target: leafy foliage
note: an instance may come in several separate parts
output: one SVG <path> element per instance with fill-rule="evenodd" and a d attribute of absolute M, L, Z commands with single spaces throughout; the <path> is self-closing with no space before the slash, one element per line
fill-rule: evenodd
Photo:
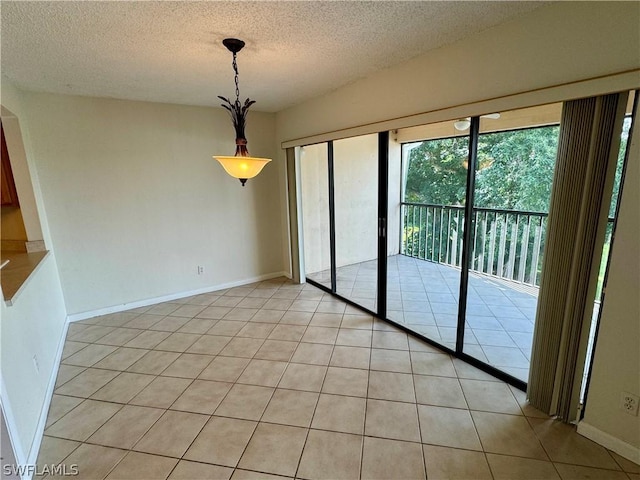
<path fill-rule="evenodd" d="M 236 138 L 241 139 L 246 139 L 245 133 L 246 121 L 246 117 L 248 113 L 248 109 L 256 102 L 247 98 L 243 106 L 238 98 L 232 103 L 228 98 L 221 96 L 217 96 L 226 103 L 220 105 L 227 110 L 231 116 L 235 131 L 236 131 Z"/>

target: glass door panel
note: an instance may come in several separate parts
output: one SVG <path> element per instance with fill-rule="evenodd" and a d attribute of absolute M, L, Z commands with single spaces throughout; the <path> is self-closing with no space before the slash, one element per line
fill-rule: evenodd
<path fill-rule="evenodd" d="M 306 277 L 331 289 L 330 217 L 329 206 L 328 144 L 323 143 L 299 148 L 297 152 L 300 163 L 304 251 L 304 269 Z"/>
<path fill-rule="evenodd" d="M 334 174 L 336 293 L 372 311 L 377 312 L 378 241 L 378 134 L 373 134 L 334 141 L 332 158 Z"/>
<path fill-rule="evenodd" d="M 389 155 L 389 216 L 387 294 L 387 317 L 453 350 L 456 344 L 458 316 L 465 200 L 469 149 L 468 123 L 464 121 L 450 121 L 399 130 L 390 140 Z M 400 182 L 394 187 L 394 180 Z"/>
<path fill-rule="evenodd" d="M 544 243 L 557 149 L 562 104 L 554 104 L 482 116 L 480 120 L 473 205 L 473 227 L 466 304 L 465 330 L 463 352 L 525 382 L 528 380 L 529 365 L 544 249 Z"/>

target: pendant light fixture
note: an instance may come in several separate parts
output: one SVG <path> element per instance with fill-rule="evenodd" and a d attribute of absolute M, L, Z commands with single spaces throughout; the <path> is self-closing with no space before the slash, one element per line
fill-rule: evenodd
<path fill-rule="evenodd" d="M 247 142 L 245 134 L 246 118 L 250 107 L 256 102 L 247 98 L 243 105 L 240 101 L 239 85 L 238 80 L 237 53 L 245 46 L 245 42 L 241 40 L 233 38 L 228 38 L 223 40 L 223 44 L 233 55 L 233 60 L 232 64 L 235 75 L 235 89 L 236 97 L 235 102 L 231 102 L 229 99 L 222 96 L 218 96 L 224 103 L 220 105 L 227 110 L 230 114 L 236 135 L 236 147 L 235 156 L 213 156 L 222 166 L 229 175 L 240 180 L 243 187 L 248 179 L 255 177 L 271 159 L 254 157 L 250 156 L 247 147 Z"/>

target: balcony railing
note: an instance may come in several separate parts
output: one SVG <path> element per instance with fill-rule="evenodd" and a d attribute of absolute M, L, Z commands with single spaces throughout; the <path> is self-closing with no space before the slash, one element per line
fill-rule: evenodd
<path fill-rule="evenodd" d="M 547 218 L 547 213 L 484 208 L 474 208 L 474 222 L 473 249 L 471 259 L 471 271 L 482 273 L 534 286 L 539 286 Z M 464 207 L 402 202 L 401 254 L 457 267 L 461 265 L 464 218 Z M 613 219 L 609 218 L 605 244 L 609 245 Z"/>

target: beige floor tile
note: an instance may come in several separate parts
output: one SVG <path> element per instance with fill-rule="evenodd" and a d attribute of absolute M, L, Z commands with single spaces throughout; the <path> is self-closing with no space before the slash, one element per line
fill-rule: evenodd
<path fill-rule="evenodd" d="M 170 312 L 170 316 L 179 317 L 183 317 L 192 318 L 198 315 L 206 307 L 197 305 L 186 304 L 181 306 L 176 310 L 171 313 Z"/>
<path fill-rule="evenodd" d="M 46 436 L 43 436 L 36 464 L 40 467 L 44 465 L 54 465 L 62 463 L 63 460 L 81 444 L 79 442 Z"/>
<path fill-rule="evenodd" d="M 203 335 L 187 349 L 187 353 L 217 355 L 225 348 L 232 339 L 232 337 L 213 335 Z"/>
<path fill-rule="evenodd" d="M 372 347 L 376 348 L 385 349 L 408 350 L 408 341 L 407 334 L 403 332 L 388 332 L 375 330 L 373 333 Z"/>
<path fill-rule="evenodd" d="M 371 370 L 388 371 L 402 373 L 412 373 L 410 356 L 408 351 L 393 350 L 373 348 L 371 351 Z"/>
<path fill-rule="evenodd" d="M 229 320 L 248 321 L 257 313 L 258 309 L 254 308 L 245 308 L 235 307 L 231 311 L 224 316 L 224 319 Z"/>
<path fill-rule="evenodd" d="M 268 360 L 252 359 L 238 379 L 236 383 L 274 387 L 278 384 L 288 363 Z"/>
<path fill-rule="evenodd" d="M 245 308 L 250 308 L 259 309 L 266 303 L 268 299 L 264 298 L 256 297 L 245 297 L 238 305 L 238 307 Z"/>
<path fill-rule="evenodd" d="M 106 345 L 102 345 L 92 344 L 64 359 L 64 364 L 71 365 L 89 367 L 93 365 L 115 351 L 117 347 Z"/>
<path fill-rule="evenodd" d="M 96 343 L 102 344 L 104 345 L 121 346 L 132 340 L 144 331 L 140 329 L 124 328 L 116 328 L 114 331 L 99 339 Z"/>
<path fill-rule="evenodd" d="M 149 326 L 149 330 L 163 331 L 168 332 L 175 332 L 187 323 L 189 319 L 185 318 L 178 317 L 166 316 L 161 320 L 150 327 Z"/>
<path fill-rule="evenodd" d="M 242 338 L 235 337 L 224 347 L 220 353 L 220 355 L 225 356 L 248 358 L 253 358 L 264 342 L 264 339 Z"/>
<path fill-rule="evenodd" d="M 222 319 L 225 315 L 231 311 L 231 307 L 217 306 L 213 305 L 206 308 L 198 314 L 197 318 L 214 319 Z"/>
<path fill-rule="evenodd" d="M 177 303 L 166 302 L 164 303 L 157 304 L 153 306 L 146 312 L 147 314 L 162 315 L 168 315 L 173 312 L 177 310 L 181 305 Z"/>
<path fill-rule="evenodd" d="M 93 368 L 100 368 L 113 370 L 124 371 L 148 352 L 148 350 L 140 349 L 136 349 L 124 347 L 120 347 L 115 351 L 104 358 L 95 364 Z"/>
<path fill-rule="evenodd" d="M 287 368 L 278 386 L 282 388 L 315 392 L 319 392 L 321 390 L 327 367 L 320 365 L 310 365 L 290 363 Z"/>
<path fill-rule="evenodd" d="M 214 327 L 217 322 L 216 320 L 206 319 L 195 318 L 191 319 L 176 331 L 180 333 L 204 334 Z"/>
<path fill-rule="evenodd" d="M 285 312 L 281 310 L 272 309 L 260 309 L 250 320 L 250 322 L 261 323 L 274 323 L 272 324 L 279 323 Z"/>
<path fill-rule="evenodd" d="M 272 395 L 274 389 L 266 387 L 249 385 L 244 385 L 236 384 L 231 389 L 223 401 L 216 410 L 215 415 L 250 420 L 259 420 L 263 413 Z"/>
<path fill-rule="evenodd" d="M 118 327 L 124 325 L 138 316 L 138 314 L 134 312 L 118 312 L 116 313 L 108 314 L 91 319 L 93 323 L 100 325 Z"/>
<path fill-rule="evenodd" d="M 207 421 L 209 417 L 205 415 L 174 411 L 168 410 L 163 415 L 132 449 L 147 453 L 180 458 L 186 451 Z"/>
<path fill-rule="evenodd" d="M 265 473 L 239 469 L 235 469 L 233 474 L 231 478 L 233 480 L 280 480 L 288 478 L 292 478 L 278 475 L 265 474 Z"/>
<path fill-rule="evenodd" d="M 336 341 L 336 345 L 350 346 L 355 347 L 365 347 L 369 348 L 371 345 L 372 335 L 372 331 L 353 329 L 340 329 Z"/>
<path fill-rule="evenodd" d="M 152 382 L 130 401 L 131 404 L 142 406 L 146 406 L 160 408 L 168 408 L 184 391 L 193 380 L 180 378 L 164 377 L 156 377 Z"/>
<path fill-rule="evenodd" d="M 583 466 L 572 465 L 560 463 L 554 463 L 555 466 L 562 480 L 613 480 L 628 480 L 628 476 L 624 472 L 620 471 L 609 470 Z"/>
<path fill-rule="evenodd" d="M 440 406 L 465 409 L 468 408 L 461 387 L 457 378 L 418 375 L 414 375 L 414 382 L 417 402 L 421 404 Z"/>
<path fill-rule="evenodd" d="M 368 372 L 364 370 L 347 368 L 329 367 L 326 376 L 322 389 L 323 393 L 337 394 L 342 395 L 366 397 L 368 384 Z"/>
<path fill-rule="evenodd" d="M 440 353 L 444 353 L 443 351 L 435 347 L 416 337 L 409 335 L 409 349 L 412 351 L 419 352 Z"/>
<path fill-rule="evenodd" d="M 254 358 L 258 359 L 282 361 L 286 362 L 289 361 L 297 347 L 299 343 L 292 341 L 275 340 L 267 339 L 257 352 Z"/>
<path fill-rule="evenodd" d="M 157 480 L 162 480 L 166 479 L 177 463 L 177 459 L 135 452 L 129 452 L 116 467 L 106 478 L 106 480 L 138 480 L 146 478 Z"/>
<path fill-rule="evenodd" d="M 269 339 L 278 340 L 292 341 L 297 342 L 301 339 L 307 327 L 298 325 L 291 325 L 279 324 L 273 329 L 268 337 Z"/>
<path fill-rule="evenodd" d="M 319 395 L 318 393 L 290 390 L 276 389 L 262 417 L 261 421 L 286 425 L 305 427 L 309 427 L 311 422 Z"/>
<path fill-rule="evenodd" d="M 544 460 L 549 460 L 538 439 L 526 419 L 522 416 L 518 416 L 484 412 L 471 411 L 471 413 L 479 436 L 485 452 L 526 457 Z"/>
<path fill-rule="evenodd" d="M 155 315 L 144 312 L 144 313 L 137 316 L 133 319 L 125 324 L 124 327 L 130 328 L 143 329 L 147 329 L 162 319 L 165 315 Z"/>
<path fill-rule="evenodd" d="M 63 385 L 55 391 L 59 394 L 87 398 L 97 391 L 118 375 L 118 372 L 114 371 L 89 368 L 74 378 Z"/>
<path fill-rule="evenodd" d="M 238 337 L 244 337 L 262 339 L 266 339 L 274 328 L 275 328 L 275 324 L 267 323 L 247 323 L 237 334 Z"/>
<path fill-rule="evenodd" d="M 412 403 L 416 401 L 414 389 L 413 378 L 411 374 L 389 372 L 369 371 L 369 383 L 368 398 L 387 400 L 393 400 Z"/>
<path fill-rule="evenodd" d="M 210 355 L 205 355 L 184 353 L 162 372 L 162 376 L 168 376 L 186 378 L 196 378 L 209 364 L 213 360 L 214 356 Z"/>
<path fill-rule="evenodd" d="M 458 378 L 462 379 L 464 378 L 468 379 L 485 380 L 491 381 L 500 382 L 500 380 L 477 368 L 459 359 L 454 358 L 452 361 Z"/>
<path fill-rule="evenodd" d="M 151 375 L 140 374 L 124 372 L 119 375 L 91 396 L 92 399 L 120 403 L 127 403 L 149 384 L 153 381 L 155 377 Z"/>
<path fill-rule="evenodd" d="M 422 452 L 420 444 L 385 439 L 365 437 L 364 442 L 361 479 L 426 479 Z"/>
<path fill-rule="evenodd" d="M 432 375 L 437 376 L 456 377 L 457 375 L 450 356 L 446 354 L 429 353 L 421 352 L 411 352 L 411 360 L 413 372 L 415 374 Z"/>
<path fill-rule="evenodd" d="M 299 363 L 317 365 L 328 365 L 332 354 L 333 349 L 332 345 L 308 343 L 300 343 L 290 361 L 295 363 Z"/>
<path fill-rule="evenodd" d="M 206 332 L 208 335 L 229 336 L 235 336 L 248 322 L 229 321 L 224 320 L 220 320 Z"/>
<path fill-rule="evenodd" d="M 606 449 L 592 441 L 576 433 L 576 427 L 551 419 L 544 420 L 540 419 L 530 419 L 529 422 L 532 426 L 535 433 L 552 461 L 614 470 L 620 470 L 619 466 Z"/>
<path fill-rule="evenodd" d="M 357 397 L 352 397 L 324 394 L 320 395 L 311 426 L 316 429 L 327 430 L 345 433 L 364 434 L 364 426 L 366 403 L 366 399 Z"/>
<path fill-rule="evenodd" d="M 420 433 L 417 413 L 415 404 L 368 399 L 367 404 L 365 427 L 365 435 L 400 440 L 420 442 Z"/>
<path fill-rule="evenodd" d="M 462 479 L 485 480 L 492 480 L 492 475 L 486 460 L 484 453 L 430 445 L 423 445 L 427 477 L 431 480 L 453 480 Z M 515 476 L 511 480 L 518 480 Z"/>
<path fill-rule="evenodd" d="M 335 346 L 330 363 L 331 366 L 352 368 L 367 369 L 369 368 L 370 361 L 371 349 L 367 348 L 343 346 Z"/>
<path fill-rule="evenodd" d="M 519 389 L 513 386 L 509 385 L 511 391 L 519 405 L 521 409 L 523 414 L 527 417 L 532 417 L 537 418 L 548 419 L 549 415 L 541 411 L 530 405 L 526 397 L 526 393 Z"/>
<path fill-rule="evenodd" d="M 636 464 L 612 451 L 609 451 L 609 453 L 614 459 L 622 469 L 624 471 L 630 473 L 636 474 L 640 474 L 640 465 Z"/>
<path fill-rule="evenodd" d="M 200 379 L 228 382 L 235 382 L 249 363 L 250 359 L 245 358 L 227 357 L 215 357 L 211 362 L 207 368 L 205 368 L 199 376 Z"/>
<path fill-rule="evenodd" d="M 131 449 L 135 444 L 164 413 L 162 409 L 126 405 L 95 432 L 88 440 L 91 443 L 118 448 L 127 449 Z"/>
<path fill-rule="evenodd" d="M 313 326 L 309 326 L 303 336 L 301 342 L 326 344 L 333 345 L 337 337 L 338 328 L 324 327 Z"/>
<path fill-rule="evenodd" d="M 313 313 L 309 312 L 290 311 L 286 311 L 282 317 L 279 323 L 283 324 L 302 325 L 306 326 L 310 323 Z"/>
<path fill-rule="evenodd" d="M 46 426 L 47 427 L 54 423 L 65 415 L 84 400 L 81 398 L 53 394 L 47 417 Z"/>
<path fill-rule="evenodd" d="M 341 328 L 359 329 L 368 330 L 372 330 L 373 322 L 373 316 L 359 313 L 357 314 L 344 314 L 342 320 L 341 324 Z"/>
<path fill-rule="evenodd" d="M 45 430 L 45 434 L 51 436 L 72 440 L 84 441 L 117 412 L 121 407 L 121 405 L 91 400 L 86 400 Z"/>
<path fill-rule="evenodd" d="M 460 381 L 465 397 L 470 409 L 484 411 L 517 415 L 523 414 L 520 407 L 507 384 L 496 382 L 477 380 L 461 379 Z"/>
<path fill-rule="evenodd" d="M 311 430 L 309 434 L 305 445 L 297 475 L 298 478 L 311 479 L 345 479 L 358 478 L 360 470 L 360 460 L 363 437 L 359 435 L 355 435 L 340 433 L 315 430 Z"/>
<path fill-rule="evenodd" d="M 291 306 L 287 309 L 291 311 L 310 312 L 312 313 L 315 312 L 319 305 L 319 300 L 303 300 L 295 299 L 291 305 Z"/>
<path fill-rule="evenodd" d="M 198 479 L 217 480 L 228 480 L 231 476 L 233 472 L 233 469 L 219 466 L 181 460 L 168 478 L 171 480 L 194 480 Z"/>
<path fill-rule="evenodd" d="M 89 345 L 89 343 L 81 342 L 77 342 L 66 340 L 64 345 L 63 350 L 61 357 L 63 360 L 76 353 L 83 349 Z"/>
<path fill-rule="evenodd" d="M 195 380 L 170 407 L 172 410 L 176 410 L 211 415 L 222 401 L 225 396 L 233 384 L 213 381 L 199 380 Z"/>
<path fill-rule="evenodd" d="M 326 313 L 331 313 L 344 314 L 345 309 L 347 304 L 339 300 L 328 300 L 323 298 L 317 308 L 315 312 Z"/>
<path fill-rule="evenodd" d="M 177 333 L 172 333 L 172 334 L 155 347 L 154 350 L 160 350 L 176 352 L 184 352 L 196 342 L 201 336 L 197 334 Z"/>
<path fill-rule="evenodd" d="M 127 369 L 130 372 L 145 374 L 151 374 L 155 375 L 159 374 L 164 370 L 181 355 L 177 352 L 154 351 L 150 351 L 139 360 Z"/>
<path fill-rule="evenodd" d="M 336 328 L 340 327 L 342 320 L 342 314 L 321 312 L 317 312 L 313 314 L 313 315 L 311 320 L 309 324 L 311 326 L 315 326 L 332 327 Z"/>
<path fill-rule="evenodd" d="M 77 465 L 78 475 L 73 476 L 74 479 L 89 480 L 103 479 L 116 464 L 125 456 L 127 452 L 123 450 L 94 445 L 82 444 L 63 461 L 67 465 Z"/>
<path fill-rule="evenodd" d="M 236 466 L 257 425 L 257 422 L 213 416 L 205 426 L 189 448 L 184 458 L 197 461 L 217 464 L 232 467 Z"/>
<path fill-rule="evenodd" d="M 95 325 L 91 325 L 80 332 L 76 334 L 70 335 L 68 336 L 68 340 L 91 343 L 96 341 L 115 330 L 114 327 L 99 326 Z"/>
<path fill-rule="evenodd" d="M 153 348 L 169 336 L 171 332 L 166 332 L 145 330 L 137 336 L 131 340 L 127 342 L 124 346 L 134 348 L 151 349 Z"/>
<path fill-rule="evenodd" d="M 238 465 L 240 468 L 269 473 L 291 476 L 295 475 L 307 434 L 307 430 L 303 428 L 261 423 L 256 429 Z"/>
<path fill-rule="evenodd" d="M 56 379 L 55 388 L 61 386 L 79 374 L 86 370 L 86 367 L 82 367 L 69 365 L 65 365 L 61 364 L 58 370 Z"/>
<path fill-rule="evenodd" d="M 553 464 L 548 461 L 529 459 L 517 457 L 493 454 L 487 454 L 486 456 L 495 480 L 561 480 Z"/>
<path fill-rule="evenodd" d="M 462 448 L 472 450 L 482 450 L 470 413 L 466 410 L 424 405 L 419 405 L 418 409 L 423 443 L 449 447 Z"/>
<path fill-rule="evenodd" d="M 231 308 L 235 307 L 242 301 L 242 297 L 233 297 L 223 296 L 215 300 L 212 305 L 216 306 L 225 307 L 231 307 Z"/>

